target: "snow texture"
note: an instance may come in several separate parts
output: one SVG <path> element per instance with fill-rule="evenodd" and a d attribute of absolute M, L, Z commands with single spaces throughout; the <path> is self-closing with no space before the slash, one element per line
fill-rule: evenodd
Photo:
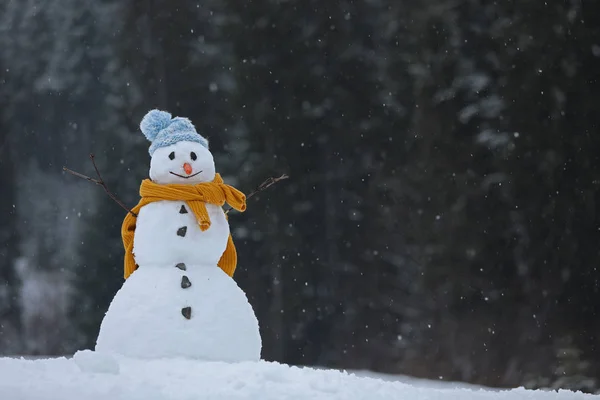
<path fill-rule="evenodd" d="M 221 270 L 217 264 L 225 249 L 229 234 L 229 226 L 222 207 L 206 204 L 211 222 L 210 228 L 203 232 L 189 206 L 184 201 L 157 201 L 142 207 L 138 215 L 134 237 L 134 258 L 139 267 L 125 282 L 114 298 L 101 325 L 95 351 L 106 355 L 117 354 L 138 358 L 178 357 L 216 361 L 259 361 L 262 346 L 258 322 L 244 292 L 237 285 L 235 281 Z M 215 169 L 212 154 L 198 143 L 180 142 L 174 145 L 157 149 L 151 161 L 150 176 L 158 183 L 197 183 L 214 179 Z M 191 307 L 191 318 L 185 318 L 183 308 Z M 183 167 L 187 163 L 193 168 L 186 173 Z"/>
<path fill-rule="evenodd" d="M 111 355 L 93 352 L 89 350 L 78 351 L 73 357 L 73 360 L 82 372 L 99 373 L 105 373 L 118 374 L 120 371 L 119 365 L 115 358 Z"/>
<path fill-rule="evenodd" d="M 104 358 L 98 362 L 92 362 L 93 354 L 86 355 L 86 363 L 95 366 L 96 371 L 80 367 L 80 363 L 64 358 L 32 361 L 0 358 L 0 399 L 20 400 L 101 400 L 189 400 L 217 399 L 306 400 L 439 400 L 560 400 L 591 399 L 595 396 L 565 391 L 549 392 L 520 389 L 501 391 L 476 390 L 460 388 L 439 388 L 439 382 L 433 387 L 415 386 L 406 383 L 359 377 L 344 372 L 295 367 L 262 361 L 237 363 L 205 362 L 177 359 L 150 360 L 146 361 L 126 358 L 119 356 L 111 360 Z M 118 373 L 112 366 L 101 368 L 103 362 L 119 365 Z"/>
<path fill-rule="evenodd" d="M 141 270 L 145 267 L 156 266 L 164 268 L 172 272 L 174 266 L 179 263 L 194 264 L 216 267 L 218 262 L 226 247 L 229 231 L 229 227 L 224 213 L 220 207 L 208 204 L 206 206 L 211 222 L 210 228 L 205 231 L 201 230 L 191 209 L 182 201 L 158 201 L 145 206 L 140 210 L 134 240 L 134 257 Z M 184 237 L 177 234 L 180 228 L 186 228 Z M 183 206 L 186 213 L 180 213 Z"/>
<path fill-rule="evenodd" d="M 244 293 L 231 278 L 215 265 L 210 266 L 187 264 L 187 271 L 182 271 L 173 265 L 167 266 L 142 266 L 126 280 L 121 290 L 116 294 L 102 323 L 95 351 L 108 354 L 115 353 L 138 358 L 176 357 L 225 361 L 247 361 L 260 359 L 261 344 L 258 323 Z M 188 276 L 193 286 L 186 289 L 181 288 L 182 275 Z M 185 307 L 191 307 L 191 319 L 184 318 L 181 311 Z"/>

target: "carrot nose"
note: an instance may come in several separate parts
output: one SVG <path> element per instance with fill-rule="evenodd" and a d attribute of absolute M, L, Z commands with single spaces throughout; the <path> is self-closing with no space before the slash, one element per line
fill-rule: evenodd
<path fill-rule="evenodd" d="M 188 163 L 184 163 L 183 168 L 186 174 L 189 175 L 192 173 L 192 166 Z"/>

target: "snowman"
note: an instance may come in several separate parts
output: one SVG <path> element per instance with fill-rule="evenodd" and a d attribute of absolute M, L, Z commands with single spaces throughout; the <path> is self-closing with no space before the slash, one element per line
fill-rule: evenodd
<path fill-rule="evenodd" d="M 214 161 L 206 139 L 197 133 L 192 123 L 186 118 L 172 118 L 170 113 L 153 109 L 141 120 L 140 129 L 150 143 L 150 178 L 143 181 L 140 189 L 141 201 L 124 220 L 122 230 L 123 241 L 125 248 L 125 282 L 112 301 L 102 323 L 96 345 L 96 352 L 123 355 L 138 358 L 171 358 L 176 357 L 231 362 L 260 360 L 261 342 L 257 320 L 245 294 L 232 278 L 236 265 L 237 257 L 229 229 L 228 221 L 222 207 L 226 202 L 239 211 L 245 211 L 245 196 L 233 187 L 226 185 L 215 171 Z"/>

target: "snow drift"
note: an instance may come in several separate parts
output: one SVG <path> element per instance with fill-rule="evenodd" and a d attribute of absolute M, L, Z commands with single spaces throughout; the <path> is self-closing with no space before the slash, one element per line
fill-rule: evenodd
<path fill-rule="evenodd" d="M 536 400 L 564 400 L 592 398 L 594 396 L 567 391 L 548 392 L 519 389 L 504 391 L 493 391 L 452 388 L 443 389 L 363 377 L 337 371 L 295 367 L 269 362 L 246 362 L 230 364 L 221 362 L 203 362 L 181 359 L 141 360 L 97 354 L 90 351 L 78 352 L 71 360 L 65 358 L 34 360 L 0 358 L 0 399 L 13 400 L 85 400 L 107 399 L 116 400 L 249 399 L 272 400 L 317 400 L 321 399 L 368 400 L 478 400 L 513 399 Z"/>

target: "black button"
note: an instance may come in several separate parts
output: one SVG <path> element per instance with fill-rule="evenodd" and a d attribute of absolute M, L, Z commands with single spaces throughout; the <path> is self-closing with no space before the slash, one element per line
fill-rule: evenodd
<path fill-rule="evenodd" d="M 186 271 L 186 267 L 185 263 L 178 263 L 175 267 L 183 271 Z"/>
<path fill-rule="evenodd" d="M 185 237 L 187 230 L 187 226 L 186 226 L 179 228 L 177 231 L 177 235 L 183 237 Z"/>
<path fill-rule="evenodd" d="M 191 307 L 188 306 L 181 309 L 181 312 L 184 317 L 189 320 L 191 317 Z"/>
<path fill-rule="evenodd" d="M 187 214 L 188 212 L 184 205 L 182 205 L 179 212 L 181 214 Z"/>
<path fill-rule="evenodd" d="M 188 277 L 184 275 L 182 278 L 181 283 L 181 288 L 185 289 L 190 287 L 192 284 Z"/>

